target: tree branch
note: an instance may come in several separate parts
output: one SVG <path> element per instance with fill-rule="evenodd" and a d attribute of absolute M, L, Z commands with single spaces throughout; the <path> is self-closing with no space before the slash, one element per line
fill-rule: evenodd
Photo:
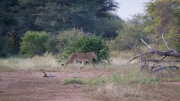
<path fill-rule="evenodd" d="M 149 49 L 153 49 L 142 39 L 140 40 L 145 44 L 146 44 Z"/>
<path fill-rule="evenodd" d="M 145 52 L 141 54 L 139 54 L 131 58 L 127 61 L 127 63 L 130 62 L 135 59 L 143 55 L 149 54 L 151 52 Z"/>
<path fill-rule="evenodd" d="M 159 59 L 161 60 L 153 59 L 149 59 L 145 61 L 152 62 L 159 62 L 159 63 L 163 62 L 167 63 L 168 62 L 180 62 L 180 59 L 168 60 L 163 60 Z"/>
<path fill-rule="evenodd" d="M 170 50 L 171 51 L 164 52 L 157 50 L 152 49 L 146 42 L 141 39 L 142 42 L 147 45 L 147 46 L 150 50 L 147 52 L 145 52 L 141 54 L 139 54 L 129 59 L 127 63 L 130 62 L 135 59 L 143 55 L 150 54 L 156 54 L 160 56 L 161 56 L 165 57 L 161 59 L 163 59 L 167 56 L 180 57 L 180 53 L 178 53 L 174 51 Z"/>
<path fill-rule="evenodd" d="M 169 48 L 167 42 L 165 41 L 164 34 L 166 30 L 166 29 L 165 27 L 162 34 L 162 38 L 165 44 L 169 51 L 173 50 Z"/>

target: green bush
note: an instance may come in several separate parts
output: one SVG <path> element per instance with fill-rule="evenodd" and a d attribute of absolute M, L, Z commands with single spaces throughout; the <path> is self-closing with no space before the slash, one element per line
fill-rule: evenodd
<path fill-rule="evenodd" d="M 83 81 L 82 80 L 77 78 L 78 79 L 74 78 L 72 79 L 68 79 L 63 81 L 62 84 L 65 85 L 73 83 L 79 84 L 83 84 Z"/>
<path fill-rule="evenodd" d="M 66 47 L 70 39 L 71 40 L 75 40 L 77 37 L 82 36 L 83 36 L 83 32 L 79 30 L 75 29 L 70 30 L 60 32 L 58 35 L 51 36 L 48 40 L 46 44 L 46 48 L 49 53 L 51 53 L 56 54 L 60 52 L 61 53 L 63 48 Z"/>
<path fill-rule="evenodd" d="M 144 33 L 141 29 L 136 28 L 136 26 L 128 26 L 126 27 L 122 30 L 118 32 L 119 34 L 115 39 L 110 41 L 109 44 L 111 49 L 113 50 L 117 50 L 121 51 L 133 49 L 133 48 L 141 45 L 143 43 L 139 40 L 142 39 L 146 41 L 146 42 L 150 41 L 148 40 L 148 36 L 145 34 Z"/>
<path fill-rule="evenodd" d="M 55 35 L 56 36 L 52 36 L 49 38 L 48 39 L 45 45 L 46 49 L 47 52 L 50 53 L 55 54 L 59 51 L 57 47 L 58 43 L 57 40 L 57 36 Z"/>
<path fill-rule="evenodd" d="M 61 60 L 66 59 L 70 53 L 78 52 L 80 53 L 89 52 L 93 52 L 93 51 L 97 53 L 97 57 L 96 62 L 98 62 L 102 60 L 108 60 L 110 56 L 110 50 L 104 39 L 102 37 L 98 37 L 94 35 L 91 35 L 87 36 L 80 36 L 78 37 L 74 40 L 69 40 L 69 45 L 68 43 L 67 47 L 64 48 L 61 55 Z"/>
<path fill-rule="evenodd" d="M 41 55 L 46 52 L 45 44 L 49 37 L 48 36 L 46 33 L 47 32 L 41 32 L 31 31 L 27 31 L 24 36 L 23 38 L 22 36 L 22 42 L 20 44 L 20 53 L 26 54 L 24 55 L 28 57 L 30 56 L 33 57 L 31 56 L 37 55 Z"/>

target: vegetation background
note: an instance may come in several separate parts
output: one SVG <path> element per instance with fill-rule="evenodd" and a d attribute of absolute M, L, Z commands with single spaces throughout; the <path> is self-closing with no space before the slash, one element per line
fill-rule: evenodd
<path fill-rule="evenodd" d="M 52 82 L 47 83 L 44 79 L 40 78 L 34 83 L 34 77 L 30 78 L 35 71 L 39 76 L 39 70 L 42 69 L 48 71 L 60 71 L 60 65 L 57 61 L 66 59 L 69 54 L 73 52 L 84 52 L 95 51 L 98 56 L 98 60 L 94 60 L 100 64 L 95 64 L 102 70 L 96 71 L 88 68 L 88 67 L 80 71 L 75 71 L 80 74 L 96 75 L 98 77 L 90 77 L 67 79 L 67 74 L 75 74 L 71 68 L 56 74 L 65 77 L 60 79 L 62 84 L 77 83 L 84 84 L 77 87 L 88 89 L 88 94 L 101 101 L 116 101 L 123 98 L 126 101 L 138 100 L 136 101 L 167 100 L 180 100 L 180 95 L 179 85 L 167 85 L 160 82 L 179 82 L 180 78 L 179 71 L 169 70 L 152 75 L 148 73 L 139 73 L 139 68 L 138 60 L 127 65 L 127 60 L 136 54 L 141 53 L 147 50 L 147 47 L 139 40 L 142 39 L 149 44 L 155 49 L 165 51 L 167 50 L 160 35 L 166 27 L 165 38 L 169 46 L 179 52 L 180 52 L 180 0 L 152 0 L 146 3 L 146 8 L 143 14 L 134 14 L 131 19 L 123 20 L 123 19 L 111 12 L 121 6 L 114 0 L 0 0 L 0 69 L 2 76 L 0 73 L 0 81 L 5 82 L 4 77 L 11 76 L 7 73 L 13 73 L 14 70 L 22 70 L 24 76 L 14 73 L 14 78 L 28 76 L 32 81 L 28 81 L 23 87 L 29 88 L 28 84 L 33 84 L 34 91 L 35 87 L 40 81 L 42 85 L 47 84 L 45 88 L 49 88 L 49 86 L 67 88 L 54 79 L 53 84 L 57 83 L 57 86 L 52 85 Z M 4 100 L 17 98 L 22 100 L 23 97 L 18 95 L 24 95 L 25 92 L 30 95 L 29 91 L 35 92 L 31 90 L 22 91 L 17 95 L 18 87 L 23 85 L 22 81 L 17 81 L 17 88 L 13 86 L 17 91 L 13 94 L 6 91 L 0 90 L 0 100 Z M 40 93 L 39 97 L 45 94 L 52 94 L 51 90 L 47 90 L 46 93 Z M 175 65 L 180 66 L 180 64 L 167 62 L 166 65 Z M 113 62 L 109 64 L 103 61 L 106 60 Z M 26 71 L 33 71 L 27 76 Z M 11 86 L 11 77 L 8 77 Z M 56 88 L 53 90 L 58 90 L 57 93 L 60 90 Z M 69 89 L 65 92 L 69 94 Z M 77 91 L 76 87 L 73 91 Z M 174 59 L 173 57 L 168 59 Z M 70 67 L 74 67 L 71 64 Z M 89 91 L 93 91 L 90 94 Z M 27 97 L 32 97 L 31 95 Z"/>
<path fill-rule="evenodd" d="M 163 49 L 165 44 L 162 44 L 161 34 L 164 28 L 168 28 L 167 29 L 165 37 L 169 45 L 173 48 L 179 52 L 180 50 L 180 33 L 179 29 L 180 21 L 179 9 L 180 1 L 172 0 L 160 0 L 150 1 L 146 3 L 145 13 L 141 14 L 135 14 L 131 19 L 125 20 L 114 14 L 110 11 L 115 11 L 119 7 L 120 7 L 118 3 L 113 0 L 75 0 L 45 0 L 47 1 L 41 0 L 1 0 L 0 3 L 1 16 L 0 21 L 1 21 L 0 26 L 0 56 L 5 57 L 20 53 L 24 54 L 28 56 L 41 55 L 47 52 L 55 54 L 59 53 L 62 54 L 62 50 L 69 45 L 70 41 L 76 37 L 94 35 L 100 37 L 108 43 L 110 50 L 114 50 L 121 51 L 132 49 L 135 51 L 139 50 L 136 48 L 142 44 L 138 39 L 143 39 L 150 44 L 155 44 L 157 49 Z M 33 33 L 40 34 L 42 31 L 47 34 L 47 39 L 43 40 L 37 38 L 38 42 L 31 40 L 32 47 L 37 47 L 31 53 L 24 51 L 26 50 L 30 50 L 29 47 L 25 47 L 24 37 L 27 37 L 26 33 Z M 45 47 L 38 47 L 38 44 Z M 36 37 L 36 34 L 31 38 Z M 39 42 L 40 40 L 43 42 Z M 29 55 L 25 54 L 28 53 Z"/>

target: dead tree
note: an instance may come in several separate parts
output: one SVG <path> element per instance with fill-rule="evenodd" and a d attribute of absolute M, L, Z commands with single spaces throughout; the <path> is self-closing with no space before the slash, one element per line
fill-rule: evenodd
<path fill-rule="evenodd" d="M 160 56 L 161 58 L 160 60 L 150 59 L 142 59 L 141 61 L 143 65 L 141 65 L 141 71 L 146 67 L 147 67 L 148 64 L 149 66 L 149 62 L 157 61 L 151 66 L 151 70 L 150 70 L 151 72 L 154 68 L 161 67 L 157 64 L 163 61 L 163 59 L 164 59 L 168 56 L 176 57 L 180 57 L 180 53 L 175 51 L 175 50 L 170 48 L 164 38 L 164 34 L 166 29 L 164 27 L 164 30 L 162 34 L 162 37 L 163 41 L 165 44 L 168 50 L 166 51 L 162 51 L 154 49 L 149 45 L 142 39 L 140 40 L 150 49 L 146 52 L 144 52 L 133 57 L 129 59 L 127 63 L 128 63 L 135 59 L 140 57 L 149 55 L 150 53 L 151 55 L 154 54 Z M 177 69 L 177 66 L 169 66 L 172 67 L 176 67 Z M 162 66 L 165 68 L 166 68 L 166 66 Z"/>

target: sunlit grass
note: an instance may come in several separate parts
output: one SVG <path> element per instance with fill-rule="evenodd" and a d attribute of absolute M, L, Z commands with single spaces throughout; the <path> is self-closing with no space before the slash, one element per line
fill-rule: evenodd
<path fill-rule="evenodd" d="M 88 85 L 93 86 L 93 85 L 97 86 L 97 85 L 101 86 L 106 84 L 110 84 L 113 83 L 114 85 L 131 86 L 135 86 L 141 84 L 149 84 L 157 82 L 158 80 L 155 76 L 151 75 L 150 74 L 145 72 L 146 73 L 141 73 L 139 68 L 138 65 L 134 65 L 134 67 L 131 66 L 133 65 L 127 65 L 129 66 L 125 66 L 115 67 L 118 68 L 116 72 L 115 72 L 110 75 L 100 76 L 97 78 L 91 78 L 84 80 L 86 81 Z"/>
<path fill-rule="evenodd" d="M 4 59 L 0 59 L 0 70 L 6 70 L 4 69 L 11 70 L 16 70 L 20 69 L 31 70 L 46 69 L 56 69 L 62 66 L 57 62 L 56 63 L 56 59 L 53 56 L 49 55 L 47 56 L 36 56 L 32 58 L 24 58 L 12 57 Z"/>

